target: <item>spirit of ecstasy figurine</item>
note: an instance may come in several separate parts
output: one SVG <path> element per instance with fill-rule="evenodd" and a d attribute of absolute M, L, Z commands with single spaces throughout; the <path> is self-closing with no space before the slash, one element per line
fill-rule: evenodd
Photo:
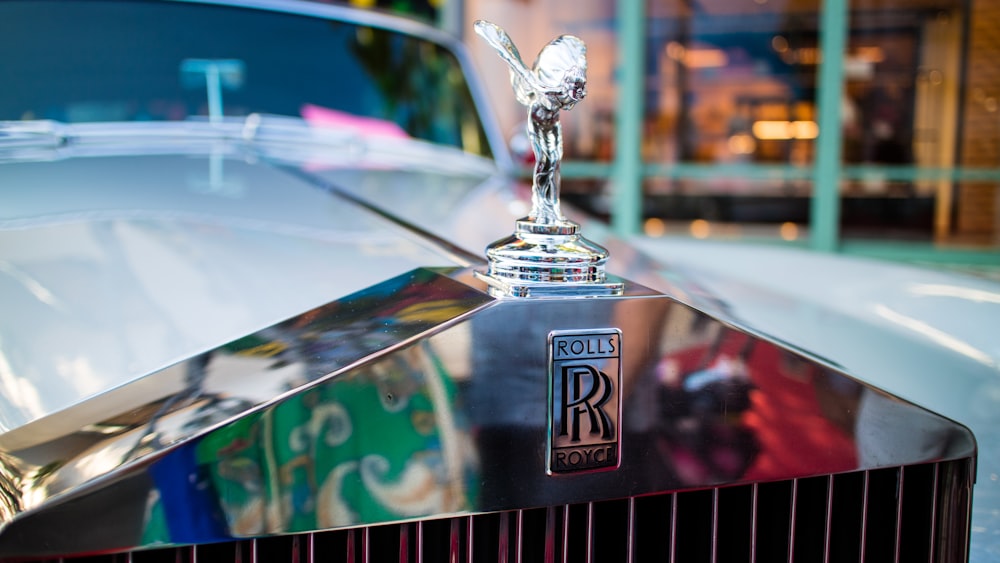
<path fill-rule="evenodd" d="M 563 150 L 559 112 L 570 109 L 586 95 L 586 47 L 579 38 L 569 35 L 560 36 L 543 48 L 531 69 L 524 64 L 516 47 L 506 32 L 494 24 L 481 20 L 475 23 L 475 31 L 491 45 L 508 65 L 516 99 L 528 108 L 528 132 L 535 158 L 532 191 L 532 208 L 529 216 L 517 222 L 514 234 L 488 246 L 489 272 L 483 277 L 496 294 L 521 296 L 542 295 L 612 295 L 622 293 L 622 283 L 606 283 L 604 267 L 608 257 L 608 251 L 578 235 L 579 226 L 562 215 L 559 205 L 560 166 Z"/>

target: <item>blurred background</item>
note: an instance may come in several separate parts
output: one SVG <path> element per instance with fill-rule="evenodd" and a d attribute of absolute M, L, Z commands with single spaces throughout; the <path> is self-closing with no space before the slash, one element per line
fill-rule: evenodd
<path fill-rule="evenodd" d="M 661 0 L 618 2 L 612 0 L 350 0 L 350 4 L 399 12 L 433 23 L 465 41 L 486 83 L 495 113 L 514 144 L 523 143 L 525 109 L 514 100 L 502 62 L 471 30 L 474 19 L 486 18 L 507 29 L 529 64 L 548 41 L 563 33 L 578 35 L 588 44 L 588 99 L 563 117 L 566 160 L 563 166 L 563 198 L 609 220 L 615 229 L 627 234 L 763 241 L 866 256 L 990 269 L 1000 265 L 1000 3 L 989 0 Z"/>

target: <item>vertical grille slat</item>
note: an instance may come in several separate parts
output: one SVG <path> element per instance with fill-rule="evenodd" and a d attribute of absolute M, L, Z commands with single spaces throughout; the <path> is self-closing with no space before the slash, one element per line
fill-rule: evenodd
<path fill-rule="evenodd" d="M 417 563 L 423 563 L 424 559 L 423 557 L 424 549 L 424 522 L 417 522 L 416 527 L 416 559 Z"/>
<path fill-rule="evenodd" d="M 798 502 L 798 494 L 799 480 L 795 478 L 792 482 L 789 517 L 788 538 L 786 560 L 790 562 L 794 561 L 795 539 L 795 534 L 796 510 Z"/>
<path fill-rule="evenodd" d="M 867 533 L 869 508 L 870 488 L 871 475 L 870 471 L 864 471 L 863 482 L 862 512 L 859 548 L 859 563 L 865 563 L 868 543 L 867 540 L 868 536 Z"/>
<path fill-rule="evenodd" d="M 570 509 L 570 505 L 563 505 L 562 542 L 562 555 L 561 562 L 566 563 L 570 562 L 569 555 L 570 535 L 569 537 L 570 526 L 569 513 Z"/>
<path fill-rule="evenodd" d="M 896 530 L 893 563 L 900 563 L 902 540 L 902 525 L 903 503 L 905 488 L 905 473 L 904 468 L 900 468 L 898 474 L 896 504 Z"/>
<path fill-rule="evenodd" d="M 835 484 L 834 476 L 830 475 L 827 479 L 826 498 L 825 509 L 826 507 L 823 547 L 823 559 L 824 563 L 830 563 L 831 559 L 831 546 L 833 526 L 833 503 Z"/>
<path fill-rule="evenodd" d="M 474 537 L 474 520 L 471 516 L 466 518 L 466 536 L 467 540 L 466 549 L 466 563 L 473 563 L 475 550 Z"/>
<path fill-rule="evenodd" d="M 556 520 L 556 507 L 550 507 L 546 509 L 544 549 L 544 563 L 556 563 L 556 543 L 557 545 L 556 529 L 557 525 Z"/>
<path fill-rule="evenodd" d="M 409 549 L 410 539 L 409 541 L 410 526 L 405 525 L 400 526 L 399 535 L 399 546 L 398 544 L 399 554 L 398 559 L 399 563 L 409 563 Z"/>
<path fill-rule="evenodd" d="M 967 560 L 974 464 L 973 459 L 935 463 L 619 499 L 321 532 L 67 559 L 67 563 L 115 563 L 125 561 L 140 563 L 257 563 L 368 562 L 533 563 L 625 561 L 631 563 L 701 561 L 725 562 L 804 561 L 844 562 L 917 561 L 956 563 Z"/>
<path fill-rule="evenodd" d="M 514 542 L 515 548 L 515 563 L 523 563 L 524 559 L 523 554 L 524 548 L 523 544 L 524 528 L 524 510 L 517 510 L 515 520 L 515 538 Z"/>
<path fill-rule="evenodd" d="M 593 546 L 594 548 L 593 525 L 593 515 L 594 503 L 587 503 L 586 508 L 586 537 L 584 546 L 585 552 L 585 559 L 586 563 L 593 563 L 594 559 Z"/>
<path fill-rule="evenodd" d="M 931 512 L 931 532 L 929 535 L 929 542 L 930 540 L 928 563 L 933 563 L 935 551 L 937 546 L 936 537 L 938 531 L 937 518 L 938 495 L 934 494 L 932 501 Z M 940 465 L 935 463 L 933 474 L 933 485 L 931 490 L 936 493 L 940 488 Z"/>
<path fill-rule="evenodd" d="M 449 540 L 449 555 L 448 559 L 449 563 L 459 563 L 461 551 L 461 545 L 462 541 L 460 523 L 459 519 L 453 519 L 450 521 Z"/>
<path fill-rule="evenodd" d="M 751 535 L 750 558 L 751 563 L 756 563 L 757 558 L 758 515 L 759 515 L 758 507 L 760 491 L 760 484 L 754 483 L 751 490 Z"/>
<path fill-rule="evenodd" d="M 719 489 L 712 489 L 711 521 L 710 556 L 711 563 L 717 563 L 718 559 L 719 513 Z"/>
<path fill-rule="evenodd" d="M 510 544 L 510 524 L 509 522 L 510 516 L 509 512 L 500 513 L 499 543 L 498 558 L 498 563 L 508 563 Z"/>
<path fill-rule="evenodd" d="M 671 494 L 671 511 L 670 526 L 669 543 L 670 547 L 669 558 L 669 563 L 676 563 L 677 555 L 677 544 L 676 540 L 677 536 L 677 526 L 678 504 L 678 494 Z"/>

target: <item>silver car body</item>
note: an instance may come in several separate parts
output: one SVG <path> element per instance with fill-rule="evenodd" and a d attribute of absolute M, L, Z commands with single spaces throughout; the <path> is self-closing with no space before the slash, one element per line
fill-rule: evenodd
<path fill-rule="evenodd" d="M 504 333 L 513 341 L 533 334 L 525 319 L 561 329 L 600 326 L 622 310 L 638 324 L 624 336 L 674 330 L 679 340 L 701 334 L 676 324 L 678 316 L 703 319 L 714 333 L 748 338 L 827 370 L 835 388 L 858 379 L 969 426 L 980 441 L 970 551 L 973 561 L 986 561 L 1000 554 L 1000 452 L 996 427 L 1000 400 L 1000 286 L 965 276 L 783 249 L 660 240 L 623 241 L 580 217 L 589 236 L 612 250 L 609 272 L 631 281 L 625 297 L 605 300 L 509 300 L 489 298 L 470 272 L 482 267 L 481 248 L 503 235 L 526 210 L 526 190 L 508 179 L 509 160 L 487 111 L 481 112 L 494 159 L 422 141 L 317 131 L 295 120 L 259 115 L 216 122 L 73 124 L 16 122 L 0 126 L 0 355 L 0 448 L 4 453 L 3 555 L 27 557 L 146 546 L 135 526 L 111 539 L 32 536 L 33 526 L 78 522 L 88 504 L 118 498 L 114 485 L 142 475 L 144 507 L 159 464 L 178 459 L 187 444 L 296 401 L 299 394 L 386 362 L 405 361 L 433 373 L 428 357 L 448 367 L 450 386 L 476 381 L 476 353 Z M 843 407 L 856 427 L 873 429 L 857 439 L 858 460 L 829 470 L 819 459 L 801 477 L 966 456 L 975 446 L 956 425 L 877 392 L 865 392 L 868 407 Z M 636 484 L 617 489 L 608 473 L 552 485 L 552 498 L 536 493 L 530 507 L 752 481 L 703 475 L 666 485 L 643 473 L 642 463 L 626 458 L 620 471 Z M 544 423 L 545 397 L 515 388 L 501 397 L 457 394 L 476 404 L 465 421 L 437 418 L 446 466 L 467 467 L 468 436 L 447 429 L 481 425 L 480 413 Z M 420 24 L 314 4 L 250 1 L 239 6 L 349 20 L 420 36 L 456 50 L 481 108 L 482 94 L 458 44 Z M 519 508 L 520 501 L 485 497 L 450 505 L 440 499 L 391 517 L 332 519 L 317 529 Z M 348 332 L 311 358 L 300 347 L 323 337 L 299 328 L 318 318 Z M 229 530 L 232 538 L 305 531 L 290 525 Z M 251 335 L 274 351 L 232 346 Z M 501 328 L 476 338 L 478 318 Z M 657 424 L 635 415 L 636 437 Z M 356 320 L 336 304 L 353 304 L 367 316 Z M 105 528 L 123 516 L 110 513 L 94 520 Z M 407 301 L 407 287 L 436 298 Z M 770 479 L 799 478 L 791 469 L 780 469 Z M 541 367 L 543 360 L 525 351 L 525 365 Z M 553 478 L 540 473 L 529 482 L 544 485 Z M 513 452 L 533 451 L 539 444 L 520 444 Z M 491 400 L 517 402 L 517 407 L 492 406 Z M 373 289 L 386 300 L 363 301 Z M 217 536 L 193 534 L 191 543 Z"/>

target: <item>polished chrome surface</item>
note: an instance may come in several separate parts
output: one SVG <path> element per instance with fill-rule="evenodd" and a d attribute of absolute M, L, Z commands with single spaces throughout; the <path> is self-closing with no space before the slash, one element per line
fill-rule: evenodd
<path fill-rule="evenodd" d="M 285 444 L 279 456 L 313 455 L 316 450 L 301 451 L 302 445 L 336 448 L 352 428 L 338 425 L 348 413 L 336 404 L 324 404 L 325 394 L 312 389 L 332 376 L 357 370 L 364 372 L 329 390 L 352 395 L 352 389 L 366 389 L 369 381 L 380 391 L 368 401 L 359 396 L 346 407 L 354 414 L 381 408 L 398 413 L 396 429 L 407 426 L 411 414 L 422 429 L 451 428 L 458 422 L 448 417 L 448 382 L 436 380 L 420 388 L 414 409 L 406 406 L 417 390 L 409 377 L 430 370 L 418 348 L 395 356 L 393 352 L 492 302 L 484 293 L 427 270 L 415 270 L 209 351 L 1 436 L 4 472 L 10 479 L 3 491 L 4 524 L 0 544 L 20 534 L 62 534 L 59 528 L 33 524 L 37 519 L 62 518 L 110 501 L 119 509 L 88 516 L 103 533 L 76 536 L 63 549 L 75 552 L 162 541 L 199 542 L 210 538 L 241 536 L 247 531 L 273 532 L 291 523 L 281 519 L 284 501 L 278 494 L 256 521 L 245 515 L 221 528 L 208 516 L 194 517 L 189 511 L 226 508 L 225 498 L 206 498 L 196 475 L 202 462 L 215 469 L 217 478 L 246 478 L 248 465 L 228 464 L 225 450 L 206 450 L 247 429 L 254 429 L 247 439 L 268 441 L 270 435 Z M 417 449 L 446 447 L 450 455 L 438 461 L 456 468 L 462 454 L 454 432 L 423 440 L 419 431 L 410 430 L 410 439 Z M 376 417 L 371 424 L 375 449 L 382 453 L 407 442 L 406 437 Z M 378 476 L 383 469 L 381 457 L 364 460 L 364 470 Z M 334 503 L 319 520 L 310 524 L 345 518 Z M 409 475 L 419 482 L 428 477 L 429 466 L 417 463 Z M 168 537 L 156 537 L 160 517 L 170 521 Z M 381 357 L 392 357 L 369 369 L 358 367 Z M 445 495 L 441 503 L 460 502 L 460 495 Z M 419 503 L 409 510 L 426 511 L 429 505 Z M 271 474 L 274 483 L 283 483 L 281 475 Z M 384 488 L 378 491 L 390 495 L 400 493 Z M 172 518 L 184 512 L 183 521 Z M 267 477 L 268 465 L 260 468 Z"/>
<path fill-rule="evenodd" d="M 625 296 L 599 299 L 492 300 L 469 270 L 433 272 L 418 270 L 228 344 L 103 396 L 102 417 L 86 405 L 59 414 L 58 431 L 45 419 L 19 429 L 18 447 L 4 447 L 4 467 L 14 485 L 7 495 L 8 520 L 0 533 L 0 555 L 38 554 L 39 545 L 58 553 L 170 543 L 193 543 L 493 511 L 568 504 L 714 486 L 770 481 L 974 456 L 974 443 L 965 428 L 870 389 L 823 364 L 721 323 L 668 298 L 628 283 Z M 614 471 L 554 476 L 546 474 L 548 355 L 546 339 L 553 331 L 588 331 L 601 326 L 621 329 L 623 418 L 620 468 Z M 112 534 L 60 534 L 68 523 Z M 161 390 L 138 401 L 134 387 Z"/>
<path fill-rule="evenodd" d="M 483 277 L 495 294 L 520 297 L 569 293 L 561 284 L 572 284 L 572 291 L 579 295 L 621 294 L 621 283 L 605 281 L 605 267 L 608 257 L 607 250 L 579 235 L 579 225 L 566 219 L 561 212 L 559 198 L 560 181 L 559 170 L 563 152 L 560 111 L 572 109 L 586 95 L 586 47 L 579 38 L 568 35 L 558 37 L 542 49 L 532 68 L 528 69 L 508 34 L 494 24 L 479 19 L 473 28 L 499 55 L 508 66 L 516 99 L 528 108 L 528 132 L 535 158 L 532 188 L 532 207 L 527 217 L 516 222 L 514 233 L 509 237 L 496 241 L 487 248 L 489 271 Z"/>

